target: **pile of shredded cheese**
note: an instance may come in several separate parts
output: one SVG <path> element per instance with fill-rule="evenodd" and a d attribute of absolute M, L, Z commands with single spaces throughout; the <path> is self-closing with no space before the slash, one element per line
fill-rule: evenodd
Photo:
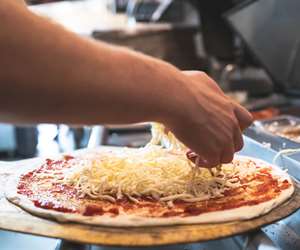
<path fill-rule="evenodd" d="M 171 132 L 165 133 L 165 129 L 163 125 L 157 124 L 153 124 L 153 137 L 150 143 L 145 147 L 137 149 L 124 148 L 104 153 L 99 152 L 94 154 L 89 157 L 76 158 L 71 161 L 73 166 L 63 171 L 62 176 L 58 175 L 58 182 L 76 187 L 83 197 L 87 196 L 91 198 L 106 200 L 114 202 L 118 199 L 127 198 L 134 202 L 138 202 L 138 197 L 150 197 L 162 202 L 166 202 L 171 206 L 173 200 L 182 200 L 188 202 L 195 202 L 217 197 L 222 197 L 225 190 L 241 186 L 237 174 L 242 177 L 250 173 L 254 173 L 257 169 L 255 165 L 249 162 L 247 168 L 243 163 L 240 167 L 240 161 L 222 165 L 222 168 L 207 169 L 198 167 L 186 158 L 186 147 L 180 142 L 176 138 Z"/>

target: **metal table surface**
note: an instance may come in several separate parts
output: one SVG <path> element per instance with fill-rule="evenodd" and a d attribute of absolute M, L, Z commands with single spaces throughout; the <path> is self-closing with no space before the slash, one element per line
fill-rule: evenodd
<path fill-rule="evenodd" d="M 254 249 L 265 250 L 280 249 L 293 250 L 300 249 L 300 210 L 292 215 L 280 221 L 247 234 L 208 242 L 201 243 L 156 247 L 150 248 L 156 250 L 195 250 L 220 249 L 224 250 L 228 249 L 233 250 L 250 250 Z M 100 246 L 85 245 L 75 244 L 71 242 L 40 237 L 8 232 L 0 231 L 0 250 L 25 250 L 29 249 L 58 250 L 117 250 L 117 249 L 121 250 L 138 249 L 136 248 L 120 248 Z M 242 155 L 257 157 L 271 163 L 276 155 L 276 151 L 266 147 L 259 143 L 248 137 L 245 137 L 245 145 L 243 149 L 240 153 Z M 300 170 L 300 163 L 286 156 L 282 156 L 278 159 L 279 167 L 288 168 L 290 174 L 299 180 Z M 140 249 L 150 249 L 148 248 L 137 248 Z"/>

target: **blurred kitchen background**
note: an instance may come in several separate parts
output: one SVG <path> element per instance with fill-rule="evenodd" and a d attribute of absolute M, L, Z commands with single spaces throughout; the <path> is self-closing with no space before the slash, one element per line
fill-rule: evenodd
<path fill-rule="evenodd" d="M 268 119 L 284 114 L 300 115 L 299 107 L 300 81 L 300 56 L 299 52 L 300 26 L 300 2 L 295 0 L 262 0 L 258 1 L 228 0 L 86 0 L 70 1 L 28 0 L 30 10 L 61 24 L 79 35 L 128 47 L 167 61 L 184 70 L 202 70 L 211 75 L 228 95 L 249 109 L 257 120 Z M 59 153 L 81 148 L 102 145 L 143 146 L 150 138 L 150 124 L 115 126 L 75 127 L 59 124 L 44 124 L 22 127 L 9 124 L 0 124 L 0 160 L 14 160 Z M 300 128 L 296 135 L 300 135 Z"/>
<path fill-rule="evenodd" d="M 300 63 L 300 0 L 84 0 L 70 1 L 28 0 L 30 10 L 59 23 L 79 35 L 128 47 L 165 60 L 184 70 L 203 70 L 213 77 L 229 96 L 249 109 L 257 120 L 244 134 L 262 144 L 255 144 L 246 138 L 246 148 L 251 149 L 260 158 L 271 161 L 276 152 L 285 148 L 300 149 Z M 150 138 L 150 127 L 148 123 L 142 124 L 115 126 L 111 125 L 87 127 L 72 127 L 62 124 L 42 124 L 24 127 L 0 123 L 0 159 L 10 161 L 38 156 L 45 156 L 87 147 L 91 148 L 101 145 L 131 146 L 136 147 L 144 145 Z M 191 250 L 218 249 L 230 249 L 234 250 L 251 249 L 267 250 L 274 249 L 285 249 L 289 250 L 300 249 L 300 217 L 298 212 L 284 220 L 244 235 L 198 244 L 170 246 L 156 249 L 187 249 Z M 58 240 L 0 231 L 0 250 L 17 249 L 93 249 L 110 250 L 118 248 L 101 248 L 96 246 L 71 248 L 63 248 Z M 296 152 L 290 157 L 298 162 L 285 165 L 293 177 L 299 180 L 300 176 L 299 162 L 300 154 Z M 269 147 L 275 150 L 270 153 Z"/>

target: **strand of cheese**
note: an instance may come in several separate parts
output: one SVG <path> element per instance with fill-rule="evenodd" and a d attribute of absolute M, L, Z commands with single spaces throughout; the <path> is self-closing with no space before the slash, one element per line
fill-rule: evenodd
<path fill-rule="evenodd" d="M 152 128 L 151 127 L 152 138 L 148 145 L 158 145 L 160 144 L 166 148 L 173 150 L 185 152 L 187 151 L 187 147 L 182 143 L 178 140 L 172 132 L 167 130 L 162 124 L 158 123 L 153 123 L 151 124 Z"/>
<path fill-rule="evenodd" d="M 283 149 L 281 150 L 275 155 L 273 159 L 273 161 L 274 165 L 277 161 L 282 155 L 287 155 L 285 156 L 291 155 L 295 153 L 299 153 L 300 151 L 300 149 Z"/>

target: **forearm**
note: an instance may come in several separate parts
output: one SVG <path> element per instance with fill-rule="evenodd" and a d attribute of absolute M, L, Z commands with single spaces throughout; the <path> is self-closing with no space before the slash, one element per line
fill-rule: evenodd
<path fill-rule="evenodd" d="M 29 13 L 24 6 L 16 4 L 14 0 L 0 0 L 0 122 L 29 123 L 46 122 L 84 124 L 111 123 L 127 123 L 143 121 L 158 121 L 163 123 L 185 144 L 193 151 L 201 156 L 196 159 L 202 159 L 198 163 L 205 166 L 215 166 L 221 163 L 231 161 L 234 153 L 242 148 L 242 140 L 241 131 L 251 123 L 251 115 L 242 107 L 228 99 L 213 80 L 201 72 L 190 72 L 182 73 L 174 67 L 166 63 L 128 50 L 81 38 L 42 18 Z"/>
<path fill-rule="evenodd" d="M 10 122 L 23 122 L 27 123 L 40 122 L 58 122 L 84 124 L 137 122 L 148 120 L 159 120 L 165 116 L 168 98 L 174 98 L 174 87 L 180 83 L 174 83 L 174 75 L 181 75 L 175 68 L 165 63 L 125 49 L 104 44 L 81 38 L 46 20 L 29 13 L 23 6 L 14 6 L 6 0 L 7 4 L 0 4 L 0 49 L 1 53 L 0 64 L 0 84 L 1 88 L 0 97 L 0 120 Z M 172 81 L 169 81 L 169 73 L 172 74 Z"/>

